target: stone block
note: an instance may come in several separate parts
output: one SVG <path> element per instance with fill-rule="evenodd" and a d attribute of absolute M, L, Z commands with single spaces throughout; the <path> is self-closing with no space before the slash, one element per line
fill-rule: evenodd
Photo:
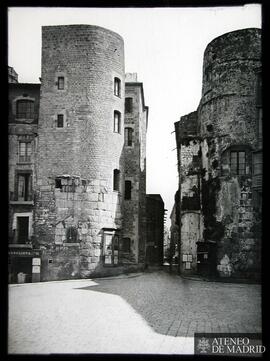
<path fill-rule="evenodd" d="M 86 241 L 89 243 L 93 242 L 92 241 L 92 236 L 88 235 L 86 237 Z"/>
<path fill-rule="evenodd" d="M 88 196 L 87 197 L 90 202 L 98 202 L 98 194 L 96 193 L 88 193 Z"/>

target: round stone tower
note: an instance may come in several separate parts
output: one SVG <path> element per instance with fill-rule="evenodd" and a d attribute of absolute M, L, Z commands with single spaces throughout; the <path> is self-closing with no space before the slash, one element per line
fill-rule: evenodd
<path fill-rule="evenodd" d="M 221 276 L 237 275 L 243 277 L 260 273 L 260 248 L 261 236 L 260 232 L 261 192 L 261 186 L 259 182 L 261 178 L 261 116 L 260 87 L 261 65 L 261 29 L 250 28 L 231 32 L 218 37 L 208 44 L 204 54 L 202 96 L 198 109 L 198 119 L 199 133 L 202 140 L 200 154 L 202 161 L 202 209 L 204 224 L 204 239 L 214 243 L 216 247 L 216 267 Z"/>
<path fill-rule="evenodd" d="M 123 39 L 117 34 L 101 27 L 86 25 L 69 25 L 65 26 L 46 26 L 42 28 L 42 69 L 40 109 L 38 134 L 39 140 L 37 159 L 37 182 L 35 222 L 36 241 L 43 247 L 43 280 L 86 276 L 101 268 L 103 263 L 103 233 L 107 228 L 113 236 L 121 231 L 121 202 L 124 132 L 124 46 Z"/>
<path fill-rule="evenodd" d="M 209 43 L 204 53 L 202 98 L 199 107 L 199 119 L 201 136 L 229 136 L 231 144 L 238 143 L 240 138 L 242 143 L 249 143 L 252 145 L 256 143 L 256 87 L 258 72 L 261 65 L 261 29 L 251 28 L 230 32 L 218 37 Z"/>

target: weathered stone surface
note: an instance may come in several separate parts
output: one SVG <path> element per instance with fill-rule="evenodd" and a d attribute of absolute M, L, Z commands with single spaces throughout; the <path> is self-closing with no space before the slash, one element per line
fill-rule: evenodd
<path fill-rule="evenodd" d="M 192 237 L 186 237 L 186 228 L 191 235 L 198 228 L 183 212 L 187 209 L 194 212 L 200 211 L 203 240 L 216 242 L 216 268 L 221 276 L 245 276 L 250 277 L 252 273 L 257 275 L 260 271 L 260 236 L 253 231 L 255 223 L 259 231 L 260 225 L 261 209 L 260 205 L 261 189 L 254 181 L 254 153 L 262 151 L 258 132 L 260 119 L 258 110 L 261 106 L 260 100 L 259 75 L 261 64 L 261 35 L 259 29 L 245 29 L 225 34 L 213 40 L 207 47 L 204 54 L 202 97 L 197 111 L 182 117 L 180 121 L 175 124 L 177 147 L 179 178 L 179 187 L 181 196 L 180 209 L 182 226 L 181 239 L 181 248 L 186 251 Z M 233 172 L 231 166 L 231 152 L 243 151 L 245 155 L 242 174 Z M 193 199 L 197 195 L 200 206 Z M 198 235 L 195 239 L 200 240 Z"/>
<path fill-rule="evenodd" d="M 149 108 L 145 106 L 142 83 L 135 81 L 125 83 L 124 66 L 124 47 L 123 40 L 117 33 L 95 26 L 82 25 L 46 26 L 42 28 L 42 67 L 41 84 L 10 84 L 10 111 L 9 115 L 10 153 L 10 199 L 16 201 L 18 185 L 15 172 L 22 171 L 30 172 L 33 191 L 30 204 L 12 204 L 10 208 L 11 219 L 9 232 L 12 242 L 16 237 L 14 212 L 31 214 L 30 234 L 32 243 L 41 253 L 41 280 L 49 280 L 84 277 L 94 273 L 100 275 L 124 271 L 125 266 L 114 267 L 110 270 L 104 268 L 104 230 L 117 231 L 120 240 L 119 247 L 123 247 L 122 238 L 130 237 L 130 252 L 119 250 L 119 264 L 140 265 L 145 261 L 146 227 L 146 132 Z M 16 101 L 21 98 L 34 100 L 34 119 L 21 120 L 16 118 Z M 18 162 L 18 143 L 21 139 L 33 143 L 31 160 L 28 164 Z M 132 180 L 132 200 L 124 200 L 124 179 Z M 133 127 L 132 146 L 124 146 L 125 126 Z M 125 114 L 124 109 L 125 97 L 133 97 L 133 111 Z M 114 190 L 113 173 L 115 168 L 120 170 L 119 190 Z M 121 119 L 119 132 L 114 131 L 114 111 L 120 112 Z M 114 92 L 115 78 L 120 80 L 120 94 Z M 64 77 L 64 89 L 58 89 L 58 77 Z M 58 114 L 63 116 L 63 127 L 57 127 Z"/>
<path fill-rule="evenodd" d="M 101 232 L 103 227 L 120 228 L 122 216 L 121 210 L 108 209 L 102 200 L 100 194 L 106 191 L 106 195 L 111 195 L 110 202 L 118 203 L 118 194 L 113 193 L 113 169 L 120 169 L 120 183 L 122 192 L 124 162 L 121 158 L 124 140 L 123 122 L 124 116 L 124 53 L 123 40 L 118 34 L 96 26 L 74 25 L 70 26 L 47 26 L 42 28 L 42 71 L 41 100 L 39 116 L 39 137 L 37 171 L 38 186 L 37 190 L 36 219 L 43 219 L 43 223 L 36 223 L 35 232 L 39 240 L 51 244 L 64 242 L 69 228 L 74 226 L 79 240 L 88 242 L 77 249 L 77 259 L 83 256 L 89 257 L 83 263 L 82 268 L 95 269 L 99 260 L 99 255 L 91 257 L 91 247 L 95 229 Z M 123 115 L 120 133 L 113 133 L 113 113 L 115 109 Z M 49 203 L 47 209 L 50 216 L 50 221 L 43 217 L 41 205 L 47 199 Z M 121 82 L 120 96 L 114 95 L 114 80 L 116 76 Z M 55 127 L 58 113 L 64 114 L 64 128 Z M 57 76 L 64 76 L 65 85 L 63 90 L 57 90 Z M 62 175 L 62 190 L 55 188 L 54 178 Z M 46 185 L 47 178 L 52 180 L 51 186 Z M 56 222 L 62 222 L 63 226 L 57 226 Z M 100 245 L 102 238 L 95 239 Z M 107 211 L 106 217 L 101 213 Z M 80 268 L 76 272 L 80 275 Z"/>

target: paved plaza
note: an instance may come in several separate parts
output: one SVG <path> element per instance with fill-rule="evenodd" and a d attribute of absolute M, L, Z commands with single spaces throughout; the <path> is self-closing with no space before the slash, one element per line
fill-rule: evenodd
<path fill-rule="evenodd" d="M 261 292 L 260 285 L 196 281 L 186 279 L 160 271 L 97 279 L 49 282 L 29 284 L 9 285 L 9 353 L 32 354 L 71 353 L 116 353 L 171 354 L 193 354 L 194 342 L 193 337 L 195 332 L 261 332 Z"/>

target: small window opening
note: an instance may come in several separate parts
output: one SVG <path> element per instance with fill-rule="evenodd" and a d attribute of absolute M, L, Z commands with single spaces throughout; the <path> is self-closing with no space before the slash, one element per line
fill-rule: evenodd
<path fill-rule="evenodd" d="M 231 174 L 238 175 L 245 175 L 246 173 L 246 155 L 245 151 L 231 151 L 230 156 L 230 166 Z"/>
<path fill-rule="evenodd" d="M 66 234 L 66 238 L 67 242 L 72 243 L 77 243 L 78 233 L 76 228 L 71 226 L 71 227 L 68 228 Z"/>
<path fill-rule="evenodd" d="M 120 133 L 121 125 L 121 113 L 117 111 L 114 111 L 114 132 L 119 133 Z"/>
<path fill-rule="evenodd" d="M 17 243 L 21 244 L 25 244 L 28 242 L 29 236 L 29 217 L 17 217 Z"/>
<path fill-rule="evenodd" d="M 59 128 L 63 128 L 64 126 L 64 115 L 62 114 L 58 114 L 57 117 L 57 127 Z"/>
<path fill-rule="evenodd" d="M 62 185 L 61 178 L 56 178 L 55 181 L 55 188 L 60 189 L 62 189 Z"/>
<path fill-rule="evenodd" d="M 119 97 L 120 97 L 121 91 L 121 82 L 119 78 L 114 78 L 114 95 L 118 96 Z"/>
<path fill-rule="evenodd" d="M 127 180 L 125 182 L 125 200 L 129 200 L 131 199 L 132 183 L 131 181 Z"/>
<path fill-rule="evenodd" d="M 30 162 L 31 160 L 32 149 L 32 145 L 31 142 L 19 142 L 19 162 Z"/>
<path fill-rule="evenodd" d="M 261 152 L 259 153 L 254 153 L 253 156 L 253 174 L 256 175 L 262 175 L 263 171 L 263 163 L 262 154 Z"/>
<path fill-rule="evenodd" d="M 130 113 L 132 112 L 133 108 L 133 99 L 131 97 L 127 97 L 126 99 L 125 97 L 125 112 Z"/>
<path fill-rule="evenodd" d="M 34 101 L 30 100 L 22 99 L 23 100 L 18 100 L 16 103 L 16 117 L 22 119 L 33 119 L 34 117 Z"/>
<path fill-rule="evenodd" d="M 132 146 L 133 136 L 133 129 L 129 127 L 126 127 L 125 130 L 125 145 L 128 146 Z"/>
<path fill-rule="evenodd" d="M 18 176 L 17 191 L 18 197 L 18 201 L 31 201 L 32 199 L 32 178 L 30 173 L 19 173 Z"/>
<path fill-rule="evenodd" d="M 119 191 L 120 183 L 120 171 L 118 169 L 114 169 L 113 176 L 113 190 L 115 191 Z"/>
<path fill-rule="evenodd" d="M 60 76 L 62 77 L 58 77 L 57 84 L 57 86 L 59 90 L 63 90 L 64 89 L 65 81 L 64 82 L 64 77 Z"/>

